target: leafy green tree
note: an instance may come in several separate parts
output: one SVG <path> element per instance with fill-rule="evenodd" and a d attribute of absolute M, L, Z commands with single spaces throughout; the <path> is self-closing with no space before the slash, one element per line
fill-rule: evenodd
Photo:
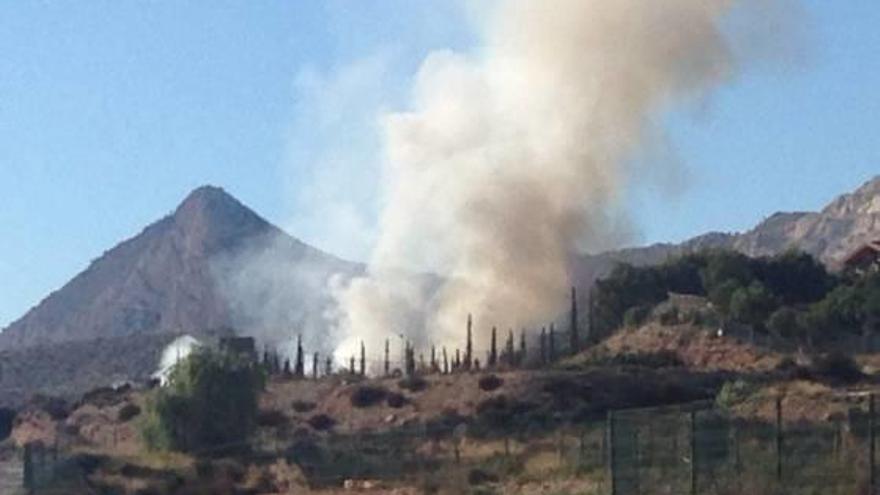
<path fill-rule="evenodd" d="M 772 313 L 767 322 L 767 327 L 770 332 L 781 338 L 791 339 L 800 337 L 801 335 L 799 315 L 798 311 L 789 306 L 783 306 Z"/>
<path fill-rule="evenodd" d="M 157 389 L 148 402 L 146 417 L 142 432 L 147 443 L 152 449 L 165 450 L 194 451 L 238 444 L 245 441 L 255 427 L 258 408 L 258 396 L 265 384 L 265 373 L 260 367 L 237 356 L 220 353 L 206 349 L 198 349 L 172 368 L 167 386 Z"/>
<path fill-rule="evenodd" d="M 748 286 L 754 278 L 751 260 L 740 252 L 717 250 L 705 252 L 706 264 L 701 273 L 701 278 L 703 286 L 707 293 L 711 293 L 715 289 L 723 284 L 728 284 L 731 280 L 737 282 L 741 286 Z"/>
<path fill-rule="evenodd" d="M 777 306 L 776 298 L 759 282 L 754 281 L 747 287 L 742 287 L 736 290 L 732 295 L 730 299 L 730 314 L 732 318 L 741 322 L 751 325 L 754 330 L 763 330 L 768 317 Z"/>
<path fill-rule="evenodd" d="M 739 281 L 735 279 L 729 279 L 715 286 L 708 292 L 708 298 L 723 316 L 728 316 L 730 312 L 730 306 L 732 295 L 743 287 Z"/>
<path fill-rule="evenodd" d="M 834 285 L 835 281 L 822 264 L 810 255 L 800 251 L 790 250 L 771 258 L 756 260 L 754 267 L 757 276 L 769 290 L 781 299 L 782 303 L 790 305 L 795 304 L 811 303 L 822 299 Z"/>
<path fill-rule="evenodd" d="M 619 327 L 623 322 L 624 314 L 628 308 L 640 305 L 647 305 L 652 306 L 667 298 L 667 289 L 656 267 L 637 267 L 627 264 L 618 264 L 607 277 L 596 282 L 594 309 L 596 313 L 595 322 L 600 332 L 607 333 Z"/>

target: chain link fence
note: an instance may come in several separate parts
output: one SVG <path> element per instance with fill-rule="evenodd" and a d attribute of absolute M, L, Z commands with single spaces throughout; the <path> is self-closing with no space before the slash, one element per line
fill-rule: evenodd
<path fill-rule="evenodd" d="M 805 495 L 851 495 L 874 494 L 871 488 L 876 486 L 876 418 L 873 395 L 830 396 L 824 400 L 841 402 L 847 412 L 818 421 L 800 421 L 787 419 L 783 399 L 768 397 L 752 398 L 756 410 L 770 411 L 769 417 L 742 417 L 733 411 L 702 403 L 674 407 L 609 412 L 607 430 L 611 447 L 608 462 L 611 495 L 762 495 L 766 494 Z"/>

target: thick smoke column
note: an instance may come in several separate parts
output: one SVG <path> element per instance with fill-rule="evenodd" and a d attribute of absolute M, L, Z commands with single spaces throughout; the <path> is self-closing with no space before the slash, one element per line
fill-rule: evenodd
<path fill-rule="evenodd" d="M 551 2 L 509 0 L 500 2 L 484 24 L 484 49 L 475 56 L 437 51 L 426 58 L 415 80 L 411 111 L 385 116 L 384 133 L 386 155 L 384 204 L 378 241 L 369 261 L 369 273 L 340 289 L 341 329 L 348 337 L 336 351 L 344 357 L 354 353 L 361 338 L 376 343 L 402 332 L 417 343 L 460 344 L 467 312 L 476 314 L 476 326 L 483 334 L 492 326 L 526 326 L 564 312 L 570 281 L 570 260 L 575 252 L 608 248 L 620 240 L 621 199 L 629 179 L 642 175 L 663 176 L 655 171 L 631 169 L 658 165 L 634 157 L 663 136 L 653 117 L 671 103 L 700 98 L 735 74 L 735 57 L 720 24 L 733 3 L 721 0 L 555 0 Z M 413 270 L 435 272 L 444 278 L 437 289 L 430 280 L 410 277 Z M 485 335 L 476 340 L 479 347 L 486 345 Z"/>

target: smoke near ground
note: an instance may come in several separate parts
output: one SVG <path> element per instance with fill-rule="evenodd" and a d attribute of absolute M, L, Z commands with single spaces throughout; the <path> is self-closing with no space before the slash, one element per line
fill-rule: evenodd
<path fill-rule="evenodd" d="M 671 0 L 557 0 L 550 2 L 503 0 L 493 7 L 482 24 L 484 43 L 479 53 L 463 54 L 443 50 L 428 55 L 415 78 L 410 111 L 386 115 L 383 120 L 385 157 L 383 211 L 367 274 L 337 289 L 342 340 L 337 355 L 354 355 L 361 339 L 374 344 L 402 333 L 417 344 L 460 345 L 467 313 L 474 313 L 479 348 L 489 327 L 531 326 L 554 316 L 565 309 L 573 254 L 615 247 L 630 233 L 622 203 L 633 181 L 664 177 L 670 160 L 645 157 L 653 149 L 668 150 L 669 145 L 658 122 L 660 113 L 672 105 L 704 99 L 714 89 L 731 79 L 742 65 L 736 42 L 724 28 L 725 17 L 735 8 L 740 20 L 765 13 L 762 2 Z M 410 273 L 434 272 L 444 277 L 439 289 Z"/>

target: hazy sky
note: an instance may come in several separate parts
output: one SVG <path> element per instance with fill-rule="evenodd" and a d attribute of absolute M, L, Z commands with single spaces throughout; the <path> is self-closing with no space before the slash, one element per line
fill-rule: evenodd
<path fill-rule="evenodd" d="M 427 52 L 438 50 L 470 51 L 480 43 L 472 29 L 480 9 L 448 0 L 179 2 L 170 0 L 72 2 L 47 0 L 0 3 L 0 325 L 9 323 L 112 246 L 172 210 L 188 191 L 204 183 L 219 185 L 292 234 L 323 249 L 349 258 L 364 259 L 373 237 L 380 155 L 375 119 L 384 110 L 406 109 L 412 76 Z M 796 22 L 790 54 L 749 70 L 710 101 L 661 116 L 671 130 L 682 171 L 662 190 L 635 187 L 630 198 L 639 242 L 676 241 L 709 230 L 742 230 L 777 210 L 815 209 L 880 172 L 880 4 L 875 0 L 805 1 L 806 16 Z M 755 36 L 775 30 L 773 26 L 757 26 Z"/>

